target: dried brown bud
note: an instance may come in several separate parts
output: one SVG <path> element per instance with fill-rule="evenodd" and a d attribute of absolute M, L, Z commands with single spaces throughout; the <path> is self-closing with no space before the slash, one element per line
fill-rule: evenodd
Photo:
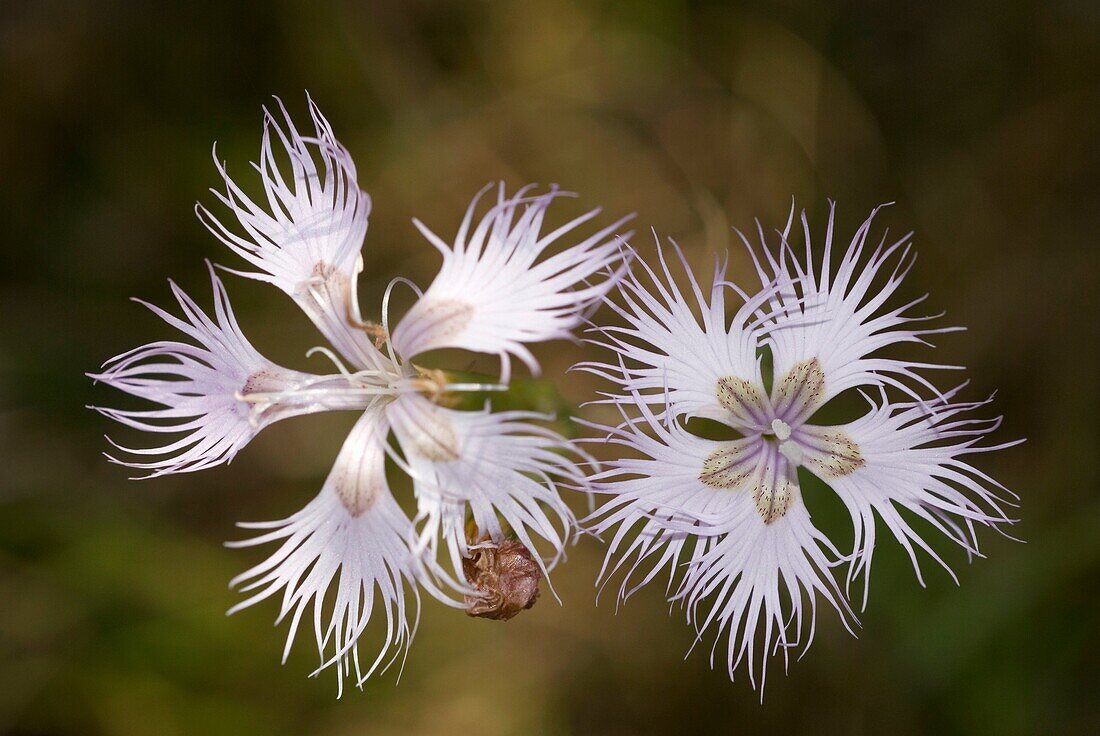
<path fill-rule="evenodd" d="M 469 583 L 477 590 L 479 595 L 465 595 L 465 601 L 468 615 L 496 620 L 506 620 L 533 606 L 538 598 L 541 571 L 531 552 L 518 540 L 508 540 L 498 543 L 486 539 L 481 541 L 470 550 L 471 556 L 463 561 L 463 571 Z"/>

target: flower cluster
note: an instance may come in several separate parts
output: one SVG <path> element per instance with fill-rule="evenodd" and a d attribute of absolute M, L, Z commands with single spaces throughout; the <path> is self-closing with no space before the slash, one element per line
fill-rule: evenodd
<path fill-rule="evenodd" d="M 262 356 L 242 334 L 217 271 L 211 266 L 214 308 L 208 312 L 172 283 L 180 315 L 146 304 L 186 339 L 157 341 L 114 357 L 93 377 L 155 407 L 98 409 L 121 425 L 167 439 L 151 447 L 116 447 L 112 460 L 153 476 L 202 470 L 228 462 L 267 425 L 296 415 L 345 410 L 360 413 L 316 499 L 284 520 L 240 525 L 258 534 L 230 546 L 277 545 L 269 557 L 232 581 L 248 595 L 232 612 L 278 595 L 288 628 L 284 661 L 307 612 L 323 668 L 359 683 L 408 653 L 422 591 L 441 602 L 487 618 L 507 619 L 536 602 L 539 581 L 560 559 L 579 524 L 558 490 L 564 486 L 603 494 L 607 501 L 590 515 L 589 530 L 609 540 L 600 582 L 622 571 L 619 600 L 661 575 L 670 602 L 682 605 L 699 641 L 717 628 L 710 662 L 722 655 L 731 679 L 743 662 L 762 695 L 769 658 L 812 644 L 819 601 L 834 609 L 850 632 L 856 624 L 849 591 L 861 575 L 865 607 L 876 536 L 882 524 L 908 554 L 921 584 L 920 553 L 951 569 L 925 537 L 937 532 L 977 557 L 979 527 L 1005 528 L 1013 494 L 970 463 L 975 455 L 1017 444 L 986 442 L 1001 420 L 975 418 L 989 401 L 960 401 L 960 387 L 941 391 L 928 375 L 954 366 L 917 362 L 888 350 L 961 328 L 934 326 L 896 297 L 914 262 L 908 238 L 871 240 L 876 209 L 835 255 L 833 206 L 819 254 L 803 212 L 798 252 L 794 212 L 772 243 L 759 225 L 759 247 L 742 235 L 761 284 L 751 295 L 729 281 L 721 261 L 705 289 L 673 242 L 674 258 L 658 245 L 656 266 L 633 256 L 620 220 L 583 237 L 576 232 L 600 213 L 596 209 L 552 230 L 543 226 L 548 209 L 564 192 L 486 187 L 474 197 L 450 243 L 414 219 L 417 228 L 442 257 L 441 269 L 426 290 L 394 278 L 382 299 L 379 323 L 362 319 L 356 288 L 372 200 L 359 189 L 353 160 L 311 100 L 312 135 L 301 135 L 279 102 L 278 117 L 265 110 L 257 197 L 250 197 L 214 156 L 225 189 L 212 191 L 225 210 L 219 217 L 200 204 L 196 214 L 214 235 L 254 270 L 230 272 L 272 284 L 292 298 L 332 346 L 313 348 L 330 359 L 336 372 L 320 376 L 279 366 Z M 623 418 L 591 440 L 619 451 L 601 468 L 533 412 L 455 409 L 455 393 L 507 390 L 515 358 L 537 375 L 531 344 L 569 337 L 603 303 L 618 323 L 590 328 L 612 358 L 578 365 L 614 384 L 604 398 Z M 843 552 L 811 521 L 799 475 L 816 475 L 849 510 L 854 548 Z M 412 361 L 443 347 L 498 356 L 499 381 L 470 383 Z M 411 520 L 389 491 L 387 464 L 411 478 L 417 512 Z M 829 424 L 824 409 L 834 398 L 859 393 L 864 409 L 855 421 Z M 416 291 L 416 301 L 390 330 L 389 300 L 398 282 Z M 385 621 L 377 655 L 361 661 L 357 646 L 370 620 Z M 722 440 L 695 428 L 708 422 L 724 424 Z"/>
<path fill-rule="evenodd" d="M 197 214 L 215 236 L 255 269 L 238 274 L 270 283 L 286 293 L 307 314 L 335 351 L 318 347 L 338 368 L 331 375 L 314 375 L 276 365 L 255 350 L 239 328 L 222 282 L 211 267 L 215 306 L 210 314 L 173 284 L 182 317 L 146 305 L 187 340 L 154 342 L 113 358 L 93 378 L 156 406 L 142 409 L 99 409 L 107 416 L 131 428 L 169 437 L 152 448 L 117 447 L 121 454 L 112 460 L 154 475 L 202 470 L 229 461 L 268 424 L 297 415 L 344 409 L 360 413 L 316 499 L 282 521 L 241 525 L 259 534 L 232 546 L 278 544 L 271 556 L 233 581 L 249 594 L 233 611 L 279 594 L 281 619 L 290 619 L 284 659 L 304 616 L 310 611 L 322 668 L 336 665 L 342 690 L 344 677 L 354 675 L 358 684 L 408 650 L 421 591 L 454 607 L 479 594 L 462 577 L 462 562 L 472 556 L 467 539 L 467 515 L 477 527 L 477 548 L 521 544 L 542 575 L 561 557 L 576 521 L 557 491 L 560 483 L 584 487 L 583 454 L 530 411 L 458 411 L 441 399 L 454 392 L 503 389 L 510 379 L 512 356 L 539 370 L 527 345 L 568 336 L 625 273 L 623 237 L 617 234 L 625 218 L 580 239 L 574 233 L 599 212 L 595 210 L 546 233 L 542 225 L 549 206 L 563 194 L 555 188 L 539 195 L 529 186 L 510 196 L 500 187 L 486 211 L 477 215 L 488 186 L 471 202 L 452 244 L 416 223 L 444 260 L 439 273 L 390 333 L 387 290 L 380 324 L 361 319 L 356 286 L 372 200 L 359 188 L 352 159 L 311 100 L 312 135 L 299 134 L 280 102 L 278 118 L 266 110 L 258 171 L 263 197 L 251 199 L 215 157 L 225 190 L 212 190 L 230 217 L 219 217 L 200 204 Z M 497 355 L 501 362 L 500 384 L 453 383 L 444 372 L 420 368 L 413 359 L 444 346 Z M 418 515 L 410 520 L 392 496 L 386 478 L 387 459 L 412 477 Z M 360 661 L 357 644 L 370 619 L 385 618 L 384 640 L 376 658 Z M 451 565 L 438 562 L 439 549 L 446 548 Z"/>
<path fill-rule="evenodd" d="M 870 238 L 876 212 L 872 212 L 837 259 L 833 251 L 834 219 L 832 205 L 820 255 L 814 252 L 807 215 L 800 217 L 804 249 L 793 247 L 793 214 L 771 245 L 759 226 L 759 251 L 742 235 L 762 284 L 754 295 L 725 280 L 725 265 L 717 264 L 709 289 L 700 285 L 677 246 L 672 246 L 690 284 L 686 294 L 677 283 L 665 251 L 658 245 L 659 267 L 641 263 L 618 287 L 618 299 L 607 300 L 620 324 L 598 328 L 598 343 L 611 351 L 613 360 L 579 365 L 616 385 L 605 401 L 617 406 L 624 420 L 614 426 L 591 425 L 623 452 L 590 478 L 594 490 L 610 498 L 592 517 L 592 530 L 610 539 L 601 581 L 622 570 L 620 601 L 658 576 L 666 575 L 669 601 L 682 604 L 699 641 L 716 627 L 711 663 L 723 638 L 729 677 L 745 662 L 753 686 L 763 690 L 768 658 L 812 643 L 818 601 L 836 610 L 850 632 L 856 620 L 847 598 L 851 583 L 862 573 L 864 606 L 878 524 L 883 524 L 909 555 L 922 586 L 918 550 L 950 569 L 918 530 L 940 532 L 972 555 L 979 555 L 976 528 L 1011 524 L 1004 508 L 1012 494 L 968 462 L 973 455 L 1010 446 L 981 443 L 1001 421 L 971 418 L 986 402 L 957 402 L 958 390 L 938 391 L 925 373 L 952 367 L 881 356 L 878 351 L 905 343 L 927 344 L 927 336 L 959 329 L 927 327 L 928 318 L 911 314 L 917 301 L 888 307 L 913 263 L 908 235 L 892 242 L 885 233 L 876 246 Z M 824 481 L 847 507 L 854 530 L 854 550 L 844 554 L 812 522 L 802 495 L 799 469 Z M 862 394 L 867 410 L 850 424 L 822 424 L 820 409 L 836 396 L 855 390 Z M 733 438 L 720 441 L 689 430 L 704 420 L 721 422 Z M 848 564 L 844 586 L 834 576 L 835 567 Z M 741 300 L 731 317 L 726 308 L 730 294 Z"/>

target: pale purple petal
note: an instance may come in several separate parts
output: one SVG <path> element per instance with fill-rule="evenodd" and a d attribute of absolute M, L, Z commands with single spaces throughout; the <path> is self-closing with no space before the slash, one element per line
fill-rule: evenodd
<path fill-rule="evenodd" d="M 530 185 L 507 198 L 502 185 L 496 202 L 470 232 L 471 223 L 483 190 L 472 202 L 451 246 L 418 222 L 418 228 L 443 256 L 443 263 L 435 279 L 394 330 L 393 345 L 407 359 L 432 349 L 450 347 L 499 355 L 503 363 L 516 356 L 537 373 L 539 367 L 526 345 L 566 337 L 583 321 L 586 311 L 603 297 L 623 273 L 626 235 L 616 234 L 629 217 L 617 221 L 549 256 L 544 253 L 600 213 L 596 209 L 544 234 L 543 220 L 553 200 L 566 195 L 553 188 L 543 195 L 529 196 Z"/>

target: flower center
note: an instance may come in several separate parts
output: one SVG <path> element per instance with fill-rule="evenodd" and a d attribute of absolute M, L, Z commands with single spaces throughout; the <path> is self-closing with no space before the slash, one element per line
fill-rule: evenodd
<path fill-rule="evenodd" d="M 773 420 L 771 424 L 772 434 L 778 442 L 778 451 L 782 454 L 796 467 L 802 465 L 804 460 L 804 454 L 800 445 L 791 439 L 792 433 L 791 427 L 784 421 L 778 418 Z"/>
<path fill-rule="evenodd" d="M 817 357 L 796 364 L 784 373 L 767 396 L 757 384 L 735 376 L 724 376 L 717 380 L 716 398 L 731 413 L 734 425 L 742 428 L 749 437 L 719 444 L 704 460 L 698 479 L 711 488 L 748 491 L 752 494 L 757 510 L 766 525 L 784 517 L 795 501 L 798 492 L 797 467 L 804 466 L 826 481 L 853 473 L 865 464 L 859 445 L 842 428 L 809 426 L 806 421 L 825 401 L 825 376 Z"/>

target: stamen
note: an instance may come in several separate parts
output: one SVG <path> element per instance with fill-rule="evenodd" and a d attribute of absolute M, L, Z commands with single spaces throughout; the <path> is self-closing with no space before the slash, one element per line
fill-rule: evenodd
<path fill-rule="evenodd" d="M 264 394 L 254 393 L 250 393 L 246 394 L 240 391 L 236 391 L 234 394 L 234 398 L 238 401 L 243 403 L 256 404 L 269 401 Z"/>
<path fill-rule="evenodd" d="M 421 375 L 417 378 L 412 380 L 410 384 L 414 390 L 420 391 L 424 393 L 434 402 L 438 402 L 445 390 L 446 380 L 446 375 L 441 369 L 426 369 L 418 366 L 414 366 Z"/>
<path fill-rule="evenodd" d="M 368 337 L 372 338 L 375 349 L 380 351 L 389 338 L 389 333 L 384 325 L 362 319 L 357 297 L 354 290 L 349 285 L 345 297 L 345 318 L 348 324 L 354 328 L 363 331 Z M 353 282 L 362 270 L 361 265 L 362 261 L 361 256 L 358 261 L 359 265 L 352 277 Z"/>
<path fill-rule="evenodd" d="M 792 430 L 789 424 L 777 418 L 772 421 L 771 426 L 773 434 L 779 443 L 778 447 L 778 451 L 783 455 L 796 467 L 802 465 L 804 458 L 804 454 L 800 445 L 796 442 L 791 440 Z"/>
<path fill-rule="evenodd" d="M 383 296 L 382 309 L 382 326 L 387 336 L 392 334 L 390 328 L 389 312 L 390 300 L 393 289 L 397 284 L 402 283 L 410 287 L 416 294 L 418 299 L 423 296 L 423 292 L 413 282 L 406 278 L 402 277 L 396 277 L 389 282 Z M 391 362 L 398 366 L 402 365 L 398 359 L 391 341 L 387 339 L 386 346 Z"/>
<path fill-rule="evenodd" d="M 322 309 L 329 301 L 327 295 L 321 293 L 322 289 L 330 291 L 332 285 L 330 281 L 333 277 L 341 274 L 323 261 L 318 261 L 312 269 L 310 277 L 300 283 L 299 288 L 304 285 L 308 293 Z M 346 279 L 341 279 L 343 288 L 346 294 Z"/>
<path fill-rule="evenodd" d="M 357 289 L 349 289 L 351 298 L 346 300 L 349 321 L 353 324 L 363 324 L 358 298 Z M 358 285 L 358 278 L 362 273 L 365 267 L 364 260 L 361 253 L 356 257 L 356 261 L 351 274 L 351 283 Z"/>
<path fill-rule="evenodd" d="M 340 372 L 339 376 L 309 376 L 297 381 L 282 381 L 272 382 L 266 373 L 259 372 L 250 376 L 241 389 L 233 393 L 236 400 L 250 407 L 248 422 L 256 428 L 266 413 L 284 410 L 288 413 L 311 412 L 322 408 L 332 410 L 359 410 L 368 408 L 382 397 L 392 399 L 402 393 L 401 377 L 392 372 L 368 369 L 351 373 L 335 354 L 323 347 L 315 347 L 306 354 L 319 353 L 329 358 Z"/>
<path fill-rule="evenodd" d="M 509 390 L 509 386 L 502 383 L 461 383 L 445 383 L 442 390 L 449 392 L 505 392 Z"/>
<path fill-rule="evenodd" d="M 246 394 L 241 391 L 235 391 L 234 398 L 239 402 L 252 405 L 249 410 L 248 423 L 253 430 L 259 428 L 259 416 L 268 408 L 269 402 L 257 394 Z"/>
<path fill-rule="evenodd" d="M 419 376 L 401 384 L 407 389 L 423 393 L 437 403 L 447 393 L 480 392 L 505 392 L 509 390 L 509 386 L 504 383 L 448 382 L 446 373 L 439 369 L 428 369 L 414 365 L 412 366 L 419 372 Z"/>
<path fill-rule="evenodd" d="M 339 358 L 328 348 L 321 346 L 316 346 L 307 350 L 306 355 L 307 359 L 315 354 L 319 353 L 330 359 L 339 372 L 350 380 L 352 376 L 350 372 Z"/>
<path fill-rule="evenodd" d="M 383 325 L 369 322 L 363 322 L 358 325 L 360 329 L 364 331 L 368 336 L 372 338 L 376 349 L 381 350 L 382 346 L 389 340 L 389 334 Z"/>

